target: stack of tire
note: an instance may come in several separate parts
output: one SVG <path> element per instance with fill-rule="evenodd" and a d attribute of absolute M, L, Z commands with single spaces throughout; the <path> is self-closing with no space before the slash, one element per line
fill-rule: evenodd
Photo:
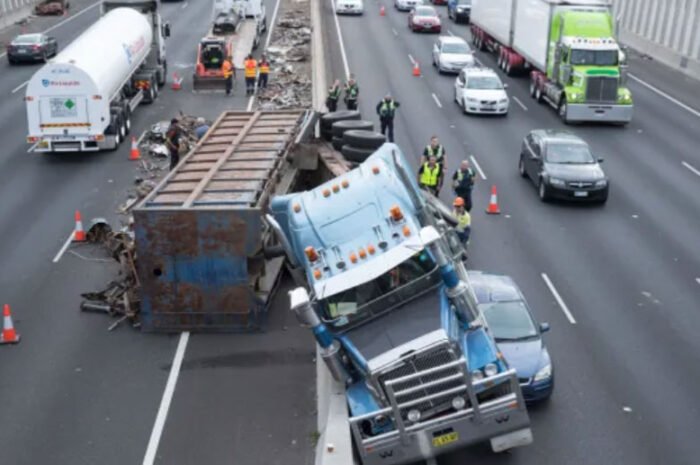
<path fill-rule="evenodd" d="M 359 112 L 353 111 L 340 111 L 338 112 L 328 113 L 321 118 L 321 128 L 322 136 L 327 140 L 331 141 L 334 148 L 342 153 L 349 162 L 360 163 L 364 161 L 382 145 L 386 142 L 385 136 L 374 131 L 373 122 L 361 120 Z"/>

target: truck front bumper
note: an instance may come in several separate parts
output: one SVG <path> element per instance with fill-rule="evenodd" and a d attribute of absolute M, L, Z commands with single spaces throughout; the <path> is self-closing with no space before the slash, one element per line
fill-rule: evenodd
<path fill-rule="evenodd" d="M 441 455 L 447 452 L 489 440 L 496 452 L 532 443 L 532 435 L 529 426 L 529 420 L 524 404 L 517 402 L 515 394 L 484 403 L 480 405 L 481 421 L 477 420 L 471 408 L 455 412 L 445 416 L 421 423 L 413 427 L 408 427 L 402 438 L 397 430 L 360 441 L 355 438 L 362 465 L 396 465 L 416 462 Z"/>
<path fill-rule="evenodd" d="M 594 122 L 629 123 L 633 115 L 633 105 L 601 104 L 577 104 L 569 103 L 567 106 L 567 121 L 572 122 Z"/>

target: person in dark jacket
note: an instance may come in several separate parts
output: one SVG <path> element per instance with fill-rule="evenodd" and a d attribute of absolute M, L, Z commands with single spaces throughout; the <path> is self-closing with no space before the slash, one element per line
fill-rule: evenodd
<path fill-rule="evenodd" d="M 394 131 L 393 124 L 396 110 L 401 104 L 393 99 L 390 94 L 386 94 L 383 100 L 378 103 L 376 109 L 378 116 L 379 114 L 381 129 L 381 133 L 386 135 L 389 142 L 394 142 Z"/>
<path fill-rule="evenodd" d="M 354 75 L 350 75 L 349 80 L 345 84 L 344 90 L 345 94 L 344 100 L 348 110 L 357 110 L 358 105 L 359 91 L 359 87 L 355 79 Z"/>
<path fill-rule="evenodd" d="M 464 200 L 466 211 L 470 212 L 472 207 L 472 192 L 476 177 L 475 171 L 471 168 L 468 160 L 463 160 L 460 165 L 460 166 L 455 172 L 452 177 L 453 189 L 456 195 Z"/>
<path fill-rule="evenodd" d="M 333 112 L 337 111 L 337 106 L 342 90 L 340 80 L 336 79 L 331 87 L 329 88 L 326 103 L 327 109 L 328 107 L 329 112 Z"/>
<path fill-rule="evenodd" d="M 178 124 L 179 122 L 177 118 L 173 118 L 169 127 L 166 133 L 166 145 L 169 151 L 170 159 L 170 170 L 173 170 L 179 162 L 179 149 L 181 137 L 182 137 L 181 130 Z"/>

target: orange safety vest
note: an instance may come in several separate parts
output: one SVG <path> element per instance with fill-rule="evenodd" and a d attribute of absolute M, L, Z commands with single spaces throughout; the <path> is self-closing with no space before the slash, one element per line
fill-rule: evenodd
<path fill-rule="evenodd" d="M 262 74 L 269 74 L 270 69 L 269 64 L 269 62 L 265 61 L 261 61 L 259 64 L 259 72 Z"/>
<path fill-rule="evenodd" d="M 244 64 L 245 68 L 245 77 L 248 78 L 255 78 L 256 76 L 256 70 L 257 64 L 256 60 L 252 59 L 248 59 L 250 60 L 246 60 Z"/>
<path fill-rule="evenodd" d="M 233 73 L 233 67 L 229 60 L 225 60 L 222 66 L 223 74 L 225 78 L 231 77 Z"/>

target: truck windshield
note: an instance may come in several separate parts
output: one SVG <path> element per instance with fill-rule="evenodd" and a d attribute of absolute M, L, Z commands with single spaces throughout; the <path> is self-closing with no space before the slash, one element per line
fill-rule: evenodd
<path fill-rule="evenodd" d="M 608 66 L 616 66 L 618 63 L 618 54 L 617 50 L 578 50 L 574 49 L 571 53 L 571 57 L 570 61 L 572 65 L 585 65 Z"/>
<path fill-rule="evenodd" d="M 412 295 L 417 295 L 435 284 L 432 280 L 420 280 L 436 268 L 436 264 L 430 255 L 426 251 L 422 251 L 375 279 L 327 298 L 324 306 L 326 319 L 335 320 L 335 326 L 344 326 L 353 320 L 362 319 L 372 313 L 379 313 L 385 308 L 372 310 L 373 304 L 378 302 L 385 296 L 396 291 L 410 287 Z"/>

